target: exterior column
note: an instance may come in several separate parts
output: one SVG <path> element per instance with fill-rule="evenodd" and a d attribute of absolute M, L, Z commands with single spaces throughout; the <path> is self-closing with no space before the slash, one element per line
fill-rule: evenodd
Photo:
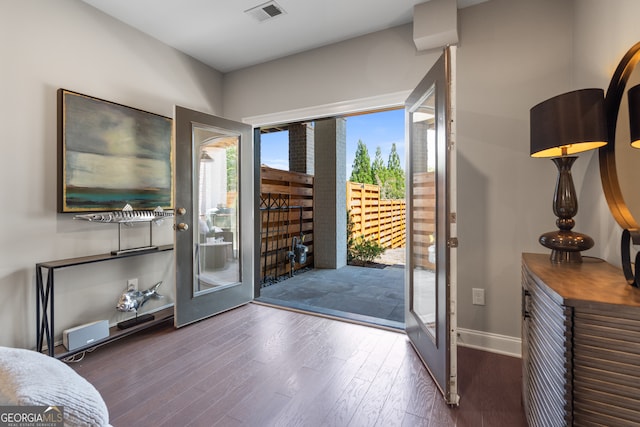
<path fill-rule="evenodd" d="M 312 175 L 314 174 L 314 131 L 312 125 L 305 123 L 296 123 L 288 127 L 289 135 L 289 170 Z"/>
<path fill-rule="evenodd" d="M 314 264 L 316 268 L 335 269 L 340 268 L 346 265 L 347 251 L 347 241 L 346 230 L 347 224 L 346 201 L 346 118 L 333 118 L 315 121 L 315 166 L 314 189 L 315 202 L 314 223 Z"/>

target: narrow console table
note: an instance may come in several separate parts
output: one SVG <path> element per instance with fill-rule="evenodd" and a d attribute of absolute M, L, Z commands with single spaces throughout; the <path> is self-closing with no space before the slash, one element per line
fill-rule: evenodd
<path fill-rule="evenodd" d="M 523 366 L 523 401 L 529 427 L 585 425 L 627 426 L 640 424 L 640 290 L 627 285 L 622 271 L 599 259 L 584 257 L 582 264 L 552 264 L 546 254 L 523 254 L 522 262 Z"/>
<path fill-rule="evenodd" d="M 68 357 L 87 349 L 128 335 L 173 318 L 173 308 L 167 308 L 154 313 L 155 320 L 123 330 L 111 327 L 109 337 L 72 351 L 67 351 L 61 346 L 56 347 L 54 339 L 54 274 L 57 269 L 136 256 L 173 250 L 173 245 L 164 245 L 153 249 L 133 252 L 128 252 L 116 255 L 110 254 L 104 254 L 36 263 L 36 337 L 37 341 L 36 348 L 38 352 L 43 352 L 44 340 L 46 339 L 48 355 L 60 359 Z M 47 270 L 46 285 L 43 281 L 43 270 Z"/>

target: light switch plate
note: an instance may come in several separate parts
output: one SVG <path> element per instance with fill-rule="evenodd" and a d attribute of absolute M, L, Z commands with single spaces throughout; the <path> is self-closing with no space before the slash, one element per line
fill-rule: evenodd
<path fill-rule="evenodd" d="M 472 288 L 472 301 L 473 305 L 480 305 L 484 306 L 485 304 L 485 290 L 482 288 Z"/>

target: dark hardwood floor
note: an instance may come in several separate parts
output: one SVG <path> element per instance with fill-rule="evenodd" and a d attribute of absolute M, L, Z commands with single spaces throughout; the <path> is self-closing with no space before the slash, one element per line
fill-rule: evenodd
<path fill-rule="evenodd" d="M 112 425 L 116 427 L 143 426 L 502 426 L 526 426 L 520 397 L 521 383 L 521 359 L 464 348 L 458 349 L 460 406 L 452 409 L 446 405 L 404 334 L 253 304 L 249 304 L 178 330 L 168 323 L 99 348 L 71 366 L 93 384 L 103 396 L 108 406 Z"/>

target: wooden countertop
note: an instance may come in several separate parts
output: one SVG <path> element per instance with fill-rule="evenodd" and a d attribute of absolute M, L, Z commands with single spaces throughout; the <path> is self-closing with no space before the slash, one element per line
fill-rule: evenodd
<path fill-rule="evenodd" d="M 615 267 L 600 259 L 591 257 L 583 257 L 583 263 L 577 264 L 555 264 L 551 263 L 547 254 L 522 253 L 523 268 L 529 271 L 539 285 L 556 293 L 560 298 L 549 295 L 560 304 L 578 307 L 589 306 L 594 303 L 622 306 L 640 307 L 640 289 L 628 285 L 621 269 Z"/>

